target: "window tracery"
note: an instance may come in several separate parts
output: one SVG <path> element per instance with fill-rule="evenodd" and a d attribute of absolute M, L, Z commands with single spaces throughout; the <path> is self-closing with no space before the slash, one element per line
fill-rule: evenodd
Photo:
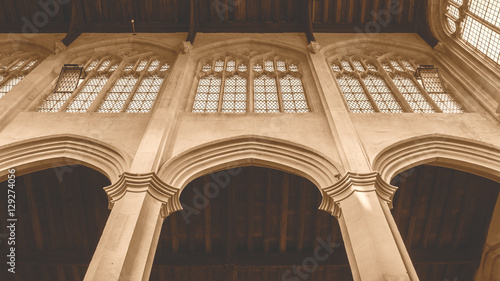
<path fill-rule="evenodd" d="M 29 54 L 18 55 L 2 54 L 0 57 L 0 98 L 7 94 L 13 88 L 35 68 L 40 63 L 40 59 L 37 55 Z"/>
<path fill-rule="evenodd" d="M 297 63 L 276 57 L 266 57 L 262 55 L 251 59 L 234 56 L 228 56 L 224 58 L 208 59 L 201 64 L 198 85 L 195 96 L 192 111 L 196 113 L 243 113 L 247 112 L 266 113 L 277 113 L 281 112 L 292 113 L 302 113 L 309 112 L 306 96 L 302 84 L 300 71 Z"/>
<path fill-rule="evenodd" d="M 83 65 L 86 75 L 85 79 L 80 79 L 74 89 L 66 89 L 63 93 L 57 87 L 43 102 L 38 108 L 38 112 L 55 112 L 82 113 L 92 111 L 104 113 L 118 113 L 122 112 L 133 113 L 150 113 L 170 65 L 167 61 L 156 57 L 140 58 L 134 61 L 124 61 L 115 57 L 104 56 L 92 58 Z"/>
<path fill-rule="evenodd" d="M 354 56 L 332 60 L 330 65 L 349 108 L 352 112 L 359 113 L 381 112 L 386 113 L 400 113 L 404 112 L 427 113 L 441 112 L 448 113 L 464 113 L 463 107 L 447 92 L 436 68 L 427 66 L 418 66 L 412 61 L 406 58 L 386 56 L 368 57 L 359 58 Z"/>
<path fill-rule="evenodd" d="M 498 64 L 500 64 L 500 2 L 496 0 L 448 0 L 444 11 L 446 24 L 449 33 L 458 39 L 481 53 Z"/>

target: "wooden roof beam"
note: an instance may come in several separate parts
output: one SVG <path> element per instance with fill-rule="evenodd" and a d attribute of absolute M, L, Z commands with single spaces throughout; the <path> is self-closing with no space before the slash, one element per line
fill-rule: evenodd
<path fill-rule="evenodd" d="M 60 41 L 67 47 L 79 37 L 84 30 L 86 22 L 85 18 L 85 14 L 81 0 L 73 0 L 71 3 L 71 19 L 68 31 L 65 37 Z"/>
<path fill-rule="evenodd" d="M 198 10 L 198 5 L 197 0 L 190 0 L 190 17 L 189 32 L 186 41 L 191 42 L 189 43 L 193 44 L 199 27 Z"/>

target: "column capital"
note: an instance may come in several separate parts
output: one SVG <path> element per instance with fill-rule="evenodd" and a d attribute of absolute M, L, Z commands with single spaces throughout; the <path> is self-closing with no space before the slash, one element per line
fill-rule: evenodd
<path fill-rule="evenodd" d="M 115 203 L 125 196 L 127 192 L 136 193 L 146 192 L 157 200 L 162 203 L 161 217 L 165 218 L 172 213 L 182 209 L 179 199 L 180 189 L 168 185 L 161 180 L 154 172 L 142 174 L 138 174 L 125 172 L 121 175 L 119 180 L 113 184 L 103 188 L 107 194 L 109 202 L 109 208 L 112 209 Z"/>
<path fill-rule="evenodd" d="M 362 173 L 355 173 L 348 170 L 341 179 L 331 186 L 323 189 L 323 199 L 319 208 L 330 213 L 335 217 L 340 218 L 341 214 L 340 202 L 348 198 L 356 192 L 376 192 L 379 198 L 384 201 L 392 208 L 392 199 L 397 187 L 391 185 L 383 180 L 378 172 Z"/>

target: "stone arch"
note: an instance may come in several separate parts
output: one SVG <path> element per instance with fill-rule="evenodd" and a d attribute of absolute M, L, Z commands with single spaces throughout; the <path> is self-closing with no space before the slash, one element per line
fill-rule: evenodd
<path fill-rule="evenodd" d="M 241 166 L 258 166 L 271 168 L 302 176 L 310 180 L 320 189 L 330 186 L 337 181 L 337 177 L 345 172 L 342 166 L 324 155 L 305 146 L 286 141 L 271 138 L 252 135 L 247 135 L 210 142 L 193 148 L 174 157 L 162 165 L 158 173 L 160 178 L 169 185 L 182 189 L 192 180 L 204 174 Z"/>
<path fill-rule="evenodd" d="M 118 149 L 97 140 L 80 136 L 64 135 L 55 135 L 53 136 L 37 138 L 17 142 L 0 147 L 0 179 L 5 179 L 9 168 L 16 168 L 16 175 L 20 175 L 49 168 L 54 168 L 59 166 L 79 164 L 92 168 L 104 174 L 112 183 L 117 181 L 130 165 L 132 158 L 128 155 Z"/>
<path fill-rule="evenodd" d="M 474 140 L 437 134 L 435 135 L 428 135 L 401 141 L 391 145 L 382 150 L 374 159 L 372 163 L 373 169 L 381 174 L 382 179 L 388 182 L 397 174 L 409 168 L 424 164 L 431 164 L 463 171 L 478 175 L 495 181 L 500 182 L 500 148 Z"/>
<path fill-rule="evenodd" d="M 158 56 L 166 56 L 175 59 L 179 53 L 180 50 L 176 47 L 149 40 L 133 38 L 122 38 L 120 39 L 113 39 L 90 43 L 71 48 L 61 54 L 66 58 L 73 60 L 74 59 L 84 56 L 90 57 L 96 55 L 112 55 L 129 53 L 133 55 L 137 55 L 144 53 L 151 52 Z M 118 53 L 117 50 L 121 50 Z"/>

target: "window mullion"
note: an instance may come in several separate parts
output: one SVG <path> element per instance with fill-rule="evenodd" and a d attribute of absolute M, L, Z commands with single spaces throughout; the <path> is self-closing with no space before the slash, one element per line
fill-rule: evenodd
<path fill-rule="evenodd" d="M 110 73 L 105 74 L 108 78 L 108 80 L 96 97 L 95 99 L 87 111 L 88 112 L 93 112 L 97 111 L 99 107 L 104 101 L 104 99 L 106 95 L 112 88 L 118 80 L 120 76 L 124 74 L 124 71 L 123 71 L 128 63 L 122 62 L 114 72 L 110 75 L 108 74 Z"/>
<path fill-rule="evenodd" d="M 436 113 L 443 113 L 443 111 L 441 109 L 434 101 L 423 87 L 416 79 L 413 75 L 409 75 L 411 80 L 412 80 L 415 85 L 419 90 L 431 106 L 432 106 Z"/>
<path fill-rule="evenodd" d="M 481 24 L 487 27 L 493 31 L 499 34 L 500 34 L 500 28 L 494 25 L 478 16 L 468 10 L 465 10 L 465 15 L 470 17 L 474 19 L 480 23 Z M 465 17 L 464 18 L 465 20 Z"/>
<path fill-rule="evenodd" d="M 221 82 L 219 94 L 218 106 L 217 111 L 218 113 L 222 112 L 222 104 L 224 96 L 225 84 L 225 80 L 226 76 L 225 65 L 227 64 L 224 64 L 224 69 L 222 72 Z"/>
<path fill-rule="evenodd" d="M 284 112 L 284 108 L 282 99 L 282 95 L 280 82 L 280 78 L 278 73 L 277 72 L 276 67 L 275 70 L 275 74 L 276 86 L 277 94 L 278 98 L 279 112 Z"/>
<path fill-rule="evenodd" d="M 121 113 L 126 112 L 127 109 L 132 99 L 142 82 L 147 73 L 146 72 L 146 67 L 141 74 L 139 76 L 136 83 L 133 88 L 124 104 L 120 112 Z"/>
<path fill-rule="evenodd" d="M 67 108 L 73 101 L 76 97 L 86 85 L 91 78 L 95 77 L 95 74 L 87 74 L 86 78 L 82 81 L 75 91 L 74 90 L 72 96 L 69 97 L 61 107 L 58 112 L 62 112 L 66 110 Z"/>
<path fill-rule="evenodd" d="M 394 83 L 392 79 L 388 73 L 384 71 L 382 73 L 383 78 L 387 84 L 389 88 L 393 93 L 396 99 L 400 104 L 401 105 L 404 112 L 413 112 L 412 108 Z"/>
<path fill-rule="evenodd" d="M 248 110 L 247 112 L 253 113 L 254 111 L 254 74 L 253 67 L 249 61 L 248 66 L 248 75 L 247 80 L 248 78 L 247 85 L 247 102 Z"/>
<path fill-rule="evenodd" d="M 355 76 L 358 80 L 363 89 L 364 92 L 371 104 L 375 112 L 381 112 L 372 96 L 365 84 L 361 76 L 358 72 L 355 72 Z"/>

